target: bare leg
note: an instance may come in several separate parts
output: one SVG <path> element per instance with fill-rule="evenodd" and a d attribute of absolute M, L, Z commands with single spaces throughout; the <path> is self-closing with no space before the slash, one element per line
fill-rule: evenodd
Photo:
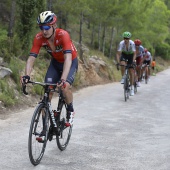
<path fill-rule="evenodd" d="M 133 86 L 134 84 L 134 72 L 133 68 L 131 68 L 129 69 L 130 77 L 130 85 Z"/>
<path fill-rule="evenodd" d="M 69 104 L 73 102 L 73 94 L 72 93 L 70 84 L 67 82 L 66 81 L 66 86 L 63 90 L 63 93 L 65 97 L 65 100 L 66 104 Z"/>
<path fill-rule="evenodd" d="M 125 61 L 121 61 L 120 63 L 121 67 L 121 75 L 123 76 L 125 72 Z"/>

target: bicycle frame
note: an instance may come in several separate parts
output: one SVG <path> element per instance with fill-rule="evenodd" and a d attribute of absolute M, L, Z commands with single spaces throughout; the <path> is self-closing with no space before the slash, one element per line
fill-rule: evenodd
<path fill-rule="evenodd" d="M 56 85 L 57 84 L 50 84 L 46 83 L 36 82 L 29 81 L 28 83 L 30 83 L 34 85 L 37 84 L 43 86 L 44 90 L 44 94 L 43 98 L 39 103 L 39 104 L 43 102 L 46 107 L 48 115 L 49 113 L 50 123 L 54 129 L 54 130 L 55 131 L 56 135 L 59 135 L 59 130 L 60 130 L 57 124 L 56 118 L 58 118 L 56 117 L 58 116 L 54 117 L 54 113 L 55 109 L 53 112 L 51 105 L 51 103 L 49 101 L 49 93 L 52 92 L 57 92 L 59 94 L 59 98 L 58 102 L 57 111 L 56 111 L 58 115 L 61 114 L 61 111 L 64 104 L 66 108 L 67 107 L 64 99 L 65 97 L 63 95 L 61 88 L 58 88 L 58 90 L 55 89 Z M 29 95 L 28 94 L 26 91 L 26 85 L 23 85 L 23 91 L 25 95 Z M 54 88 L 51 88 L 52 87 Z"/>

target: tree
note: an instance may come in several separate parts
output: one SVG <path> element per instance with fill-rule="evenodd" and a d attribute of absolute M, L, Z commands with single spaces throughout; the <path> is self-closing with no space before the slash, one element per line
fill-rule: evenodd
<path fill-rule="evenodd" d="M 19 40 L 21 44 L 21 48 L 26 50 L 27 53 L 29 51 L 27 51 L 30 46 L 33 36 L 33 31 L 35 31 L 36 21 L 36 19 L 39 13 L 39 10 L 36 9 L 43 9 L 45 5 L 45 1 L 43 0 L 17 0 L 17 18 L 16 32 L 19 38 Z"/>

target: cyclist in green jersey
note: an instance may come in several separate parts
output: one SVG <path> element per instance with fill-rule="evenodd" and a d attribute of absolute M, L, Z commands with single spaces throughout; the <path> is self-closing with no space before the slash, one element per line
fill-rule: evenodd
<path fill-rule="evenodd" d="M 130 38 L 131 38 L 131 33 L 127 31 L 123 33 L 123 37 L 125 39 L 123 40 L 119 43 L 119 46 L 117 52 L 117 56 L 116 54 L 118 64 L 121 66 L 121 71 L 122 77 L 121 84 L 124 84 L 124 77 L 123 77 L 125 70 L 126 60 L 128 65 L 132 65 L 135 64 L 136 55 L 136 51 L 135 44 Z M 133 96 L 134 94 L 134 71 L 133 67 L 129 69 L 130 76 L 130 80 L 131 88 L 130 95 Z"/>

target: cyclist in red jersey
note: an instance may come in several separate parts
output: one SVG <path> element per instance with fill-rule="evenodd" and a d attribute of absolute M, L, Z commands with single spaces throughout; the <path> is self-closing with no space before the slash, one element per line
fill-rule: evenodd
<path fill-rule="evenodd" d="M 34 62 L 38 55 L 41 47 L 44 47 L 46 50 L 52 57 L 50 64 L 45 77 L 45 83 L 56 83 L 58 87 L 59 86 L 62 86 L 63 92 L 66 98 L 67 108 L 67 117 L 68 123 L 67 121 L 66 126 L 69 126 L 73 124 L 74 113 L 73 102 L 73 97 L 71 89 L 71 85 L 73 84 L 76 72 L 77 72 L 78 66 L 77 51 L 73 43 L 70 38 L 70 36 L 68 32 L 62 29 L 57 28 L 57 16 L 53 13 L 50 11 L 45 11 L 41 13 L 40 14 L 37 19 L 37 23 L 39 27 L 41 30 L 34 38 L 33 44 L 30 53 L 29 57 L 26 64 L 25 74 L 26 75 L 21 78 L 22 83 L 27 83 L 30 79 L 30 75 L 33 68 Z M 51 92 L 50 97 L 50 102 L 53 94 Z"/>
<path fill-rule="evenodd" d="M 136 65 L 137 79 L 138 80 L 137 83 L 137 87 L 140 87 L 140 83 L 141 73 L 142 60 L 144 55 L 144 47 L 141 45 L 142 43 L 140 39 L 137 39 L 133 42 L 135 43 L 136 51 Z"/>

